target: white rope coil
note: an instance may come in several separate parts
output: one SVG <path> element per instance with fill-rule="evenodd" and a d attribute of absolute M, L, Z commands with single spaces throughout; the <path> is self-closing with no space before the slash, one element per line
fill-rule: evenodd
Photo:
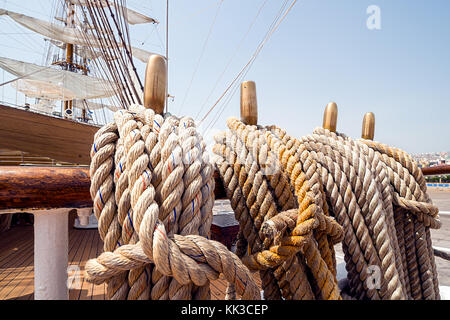
<path fill-rule="evenodd" d="M 168 114 L 163 117 L 138 105 L 132 105 L 128 111 L 119 111 L 114 115 L 115 122 L 100 129 L 95 136 L 91 154 L 91 195 L 94 201 L 94 210 L 99 222 L 99 232 L 105 243 L 104 253 L 86 264 L 87 279 L 95 283 L 108 282 L 108 297 L 112 299 L 206 299 L 210 298 L 209 281 L 217 279 L 221 272 L 228 281 L 235 284 L 237 293 L 245 299 L 258 299 L 260 294 L 251 274 L 238 258 L 221 244 L 207 239 L 212 221 L 212 209 L 214 202 L 214 188 L 213 167 L 209 160 L 202 137 L 197 132 L 193 120 L 187 117 L 179 119 Z"/>

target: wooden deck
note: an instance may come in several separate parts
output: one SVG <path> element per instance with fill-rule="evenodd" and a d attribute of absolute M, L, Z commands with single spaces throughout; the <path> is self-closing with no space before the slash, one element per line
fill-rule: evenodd
<path fill-rule="evenodd" d="M 34 239 L 32 226 L 15 226 L 12 229 L 0 234 L 0 300 L 10 299 L 29 300 L 34 299 Z M 98 234 L 97 230 L 80 230 L 69 227 L 69 265 L 76 266 L 78 265 L 80 269 L 79 276 L 74 278 L 72 285 L 76 288 L 69 290 L 69 300 L 101 300 L 105 299 L 105 285 L 94 285 L 84 280 L 83 275 L 86 261 L 99 255 L 103 249 L 103 244 Z M 224 299 L 226 284 L 222 278 L 211 283 L 211 298 L 215 300 L 220 300 Z M 255 279 L 259 282 L 259 278 L 255 273 Z M 74 273 L 69 272 L 69 277 Z"/>

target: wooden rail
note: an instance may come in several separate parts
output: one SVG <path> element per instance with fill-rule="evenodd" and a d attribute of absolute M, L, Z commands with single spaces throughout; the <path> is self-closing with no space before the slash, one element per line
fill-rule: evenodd
<path fill-rule="evenodd" d="M 17 209 L 37 209 L 60 208 L 84 208 L 93 206 L 92 200 L 90 194 L 90 184 L 89 169 L 81 167 L 58 167 L 26 166 L 0 166 L 0 210 Z M 218 172 L 214 172 L 215 184 L 215 193 L 216 199 L 222 199 L 226 198 L 226 194 Z"/>
<path fill-rule="evenodd" d="M 90 186 L 89 169 L 80 167 L 62 167 L 8 166 L 0 167 L 0 210 L 11 209 L 33 209 L 64 208 L 77 208 L 92 207 L 92 202 L 89 190 Z"/>
<path fill-rule="evenodd" d="M 450 174 L 450 165 L 442 165 L 438 166 L 430 167 L 426 168 L 422 168 L 422 173 L 425 175 L 437 175 L 446 174 Z"/>
<path fill-rule="evenodd" d="M 90 186 L 89 169 L 81 167 L 57 167 L 25 166 L 5 166 L 0 168 L 0 210 L 17 209 L 25 209 L 72 208 L 81 208 L 92 207 L 92 202 L 89 190 Z M 217 171 L 214 172 L 215 183 L 215 199 L 226 199 L 226 193 L 222 182 Z M 425 168 L 421 169 L 424 175 L 450 174 L 450 165 Z"/>

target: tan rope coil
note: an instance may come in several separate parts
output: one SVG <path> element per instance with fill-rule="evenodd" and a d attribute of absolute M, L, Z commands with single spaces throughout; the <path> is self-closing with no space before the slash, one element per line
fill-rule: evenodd
<path fill-rule="evenodd" d="M 251 254 L 242 259 L 250 269 L 259 270 L 271 269 L 271 273 L 261 275 L 263 286 L 267 283 L 271 286 L 270 295 L 264 286 L 265 298 L 270 299 L 279 296 L 289 299 L 340 299 L 336 278 L 335 264 L 331 253 L 333 249 L 328 242 L 328 235 L 333 244 L 342 237 L 342 228 L 331 219 L 326 219 L 327 210 L 321 204 L 324 198 L 320 193 L 319 176 L 315 174 L 316 168 L 312 168 L 309 172 L 312 179 L 308 179 L 299 166 L 303 164 L 299 159 L 299 155 L 287 150 L 284 146 L 273 152 L 264 133 L 255 126 L 247 126 L 236 119 L 232 119 L 227 122 L 231 132 L 224 133 L 215 137 L 216 143 L 213 150 L 219 156 L 217 164 L 228 193 L 231 198 L 231 204 L 241 225 L 243 233 L 251 247 Z M 253 233 L 259 236 L 260 242 L 255 241 L 255 237 L 250 234 L 248 229 L 254 229 Z M 235 201 L 240 198 L 242 193 L 245 203 Z M 314 165 L 314 161 L 305 161 L 306 165 Z M 273 277 L 269 280 L 263 276 L 269 277 L 272 272 Z M 294 207 L 299 207 L 293 211 L 286 211 Z"/>
<path fill-rule="evenodd" d="M 227 123 L 230 130 L 215 137 L 216 143 L 213 150 L 217 157 L 216 164 L 224 184 L 233 209 L 241 227 L 238 245 L 248 243 L 251 252 L 247 254 L 241 249 L 237 253 L 251 270 L 265 270 L 261 275 L 266 299 L 281 297 L 288 299 L 341 299 L 337 285 L 334 245 L 342 239 L 348 277 L 346 289 L 342 296 L 349 299 L 439 299 L 439 289 L 429 228 L 440 228 L 440 223 L 437 210 L 426 193 L 425 181 L 420 170 L 405 152 L 379 143 L 363 140 L 355 141 L 342 134 L 336 134 L 322 128 L 316 129 L 313 134 L 297 139 L 291 137 L 283 130 L 275 126 L 266 127 L 248 126 L 236 119 L 229 119 Z M 371 284 L 374 267 L 380 271 L 379 287 Z"/>
<path fill-rule="evenodd" d="M 91 154 L 91 191 L 105 252 L 86 264 L 87 279 L 95 283 L 107 282 L 108 288 L 107 297 L 111 299 L 210 299 L 209 282 L 223 273 L 229 283 L 225 298 L 259 299 L 260 294 L 249 270 L 259 272 L 266 299 L 440 299 L 430 228 L 440 228 L 438 211 L 427 194 L 425 180 L 420 170 L 408 154 L 398 149 L 368 140 L 354 140 L 319 127 L 310 135 L 297 139 L 291 137 L 283 130 L 275 126 L 264 127 L 247 125 L 234 118 L 227 121 L 228 131 L 216 135 L 213 150 L 216 156 L 215 162 L 240 228 L 235 256 L 219 243 L 207 239 L 211 225 L 214 187 L 213 171 L 203 138 L 197 133 L 193 119 L 157 115 L 151 110 L 134 104 L 129 110 L 116 112 L 113 123 L 102 127 L 95 136 Z M 342 294 L 337 283 L 334 245 L 342 241 L 348 280 L 340 282 Z M 379 278 L 374 285 L 373 271 L 379 270 Z"/>
<path fill-rule="evenodd" d="M 260 294 L 250 272 L 237 257 L 218 242 L 207 239 L 212 221 L 212 208 L 214 201 L 213 167 L 208 158 L 202 138 L 197 132 L 193 120 L 189 118 L 179 119 L 168 114 L 163 117 L 141 106 L 133 105 L 129 111 L 119 110 L 114 116 L 115 122 L 100 129 L 95 136 L 91 152 L 91 193 L 94 203 L 94 212 L 99 222 L 99 233 L 105 244 L 104 253 L 86 263 L 86 273 L 88 281 L 108 284 L 108 299 L 206 299 L 210 298 L 209 281 L 216 279 L 221 275 L 236 287 L 236 291 L 244 299 L 260 299 Z"/>

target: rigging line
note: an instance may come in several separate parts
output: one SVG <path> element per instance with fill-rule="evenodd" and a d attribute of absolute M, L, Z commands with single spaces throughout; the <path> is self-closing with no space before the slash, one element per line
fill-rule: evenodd
<path fill-rule="evenodd" d="M 42 56 L 42 65 L 49 64 L 50 62 L 50 56 L 53 51 L 52 45 L 51 45 L 47 42 L 45 42 L 45 48 L 44 53 Z M 47 20 L 50 21 L 52 16 L 53 17 L 56 16 L 56 5 L 58 1 L 56 0 L 55 0 L 51 2 L 51 10 L 47 11 L 49 12 L 49 16 Z M 45 53 L 46 51 L 46 55 Z"/>
<path fill-rule="evenodd" d="M 115 82 L 120 84 L 124 90 L 122 95 L 126 101 L 125 109 L 131 103 L 132 97 L 129 90 L 128 83 L 124 77 L 124 74 L 120 60 L 123 60 L 122 52 L 120 50 L 117 42 L 114 36 L 114 33 L 110 24 L 106 17 L 106 13 L 100 7 L 98 10 L 92 9 L 93 15 L 94 28 L 99 35 L 98 40 L 102 39 L 99 31 L 103 31 L 106 36 L 103 42 L 106 44 L 103 46 L 100 41 L 99 42 L 107 56 L 112 57 L 117 57 L 117 59 L 112 59 L 106 63 L 110 66 L 108 66 L 108 70 L 113 77 L 115 78 Z M 102 30 L 102 26 L 104 27 Z"/>
<path fill-rule="evenodd" d="M 226 99 L 219 108 L 216 114 L 205 129 L 207 134 L 209 131 L 217 122 L 234 96 L 234 95 L 239 87 L 239 83 L 244 79 L 249 71 L 255 60 L 253 60 L 249 65 L 245 72 L 241 75 L 240 75 L 235 83 L 230 95 Z M 288 1 L 289 0 L 285 0 L 285 1 L 270 25 L 263 39 L 265 39 L 268 35 L 276 23 L 279 19 L 287 5 Z"/>
<path fill-rule="evenodd" d="M 30 76 L 44 71 L 52 67 L 50 66 L 48 66 L 43 69 L 37 70 L 25 75 L 17 77 L 17 78 L 10 80 L 0 84 L 0 88 L 1 87 L 5 85 L 19 80 Z"/>
<path fill-rule="evenodd" d="M 37 50 L 35 49 L 37 48 L 33 46 L 36 45 L 36 43 L 33 44 L 28 42 L 23 42 L 16 37 L 12 37 L 11 35 L 5 35 L 9 38 L 17 42 L 21 45 L 28 48 L 33 51 Z M 8 20 L 4 20 L 6 23 L 10 25 L 17 30 L 21 30 L 21 28 L 14 23 Z M 39 44 L 38 47 L 40 46 Z"/>
<path fill-rule="evenodd" d="M 117 75 L 113 71 L 111 67 L 110 57 L 111 53 L 107 51 L 101 42 L 101 34 L 99 37 L 95 38 L 95 42 L 100 49 L 100 52 L 102 52 L 106 67 L 102 64 L 96 59 L 94 59 L 94 63 L 100 73 L 104 74 L 106 79 L 114 78 L 112 79 L 120 85 L 116 86 L 110 85 L 110 88 L 106 88 L 106 83 L 104 88 L 111 89 L 116 93 L 118 104 L 124 108 L 126 108 L 127 104 L 126 100 L 127 98 L 124 94 L 123 90 L 121 90 L 119 86 L 122 84 L 122 89 L 124 89 L 122 82 L 117 80 Z M 89 3 L 86 7 L 87 11 L 89 11 L 89 15 L 91 16 L 91 23 L 98 32 L 97 21 L 97 17 L 92 11 L 92 7 Z M 87 48 L 92 52 L 94 46 L 88 37 L 82 32 L 82 36 L 88 44 Z M 87 21 L 89 20 L 85 11 L 83 10 L 84 17 Z"/>
<path fill-rule="evenodd" d="M 132 98 L 133 102 L 142 103 L 139 95 L 137 92 L 136 86 L 130 73 L 129 66 L 130 65 L 135 76 L 142 91 L 143 87 L 132 58 L 131 46 L 129 34 L 128 24 L 125 22 L 126 16 L 124 3 L 122 2 L 120 7 L 115 1 L 116 11 L 118 14 L 120 9 L 123 12 L 117 16 L 119 18 L 117 22 L 114 16 L 111 11 L 111 15 L 113 19 L 120 38 L 121 47 L 122 47 L 121 53 L 122 67 L 125 72 L 124 76 L 129 82 L 129 89 L 131 86 L 130 94 Z M 125 51 L 125 56 L 123 55 L 123 51 Z M 120 47 L 116 49 L 120 51 Z M 137 101 L 133 101 L 135 97 Z M 123 17 L 121 20 L 119 17 Z"/>
<path fill-rule="evenodd" d="M 35 33 L 33 32 L 13 32 L 9 33 L 0 33 L 0 35 L 21 35 L 30 34 L 35 35 Z"/>
<path fill-rule="evenodd" d="M 260 7 L 257 13 L 244 36 L 240 41 L 233 54 L 231 57 L 222 73 L 217 80 L 213 88 L 210 92 L 208 96 L 203 104 L 195 117 L 196 121 L 203 110 L 204 106 L 205 106 L 220 82 L 237 54 L 244 41 L 247 37 L 254 25 L 263 8 L 269 0 L 265 0 Z"/>
<path fill-rule="evenodd" d="M 111 87 L 106 85 L 106 83 L 102 82 L 101 83 L 102 88 L 106 90 L 107 91 L 111 90 L 117 93 L 117 89 L 116 91 L 115 88 L 111 88 Z M 101 74 L 100 77 L 100 78 L 104 78 Z M 96 59 L 94 63 L 96 64 L 97 63 Z M 96 75 L 95 71 L 94 74 Z"/>
<path fill-rule="evenodd" d="M 212 129 L 220 118 L 223 113 L 226 109 L 226 108 L 240 87 L 238 84 L 242 82 L 242 81 L 246 76 L 249 71 L 251 66 L 255 60 L 253 60 L 249 67 L 250 68 L 247 68 L 245 72 L 240 76 L 239 81 L 237 81 L 231 92 L 228 96 L 223 102 L 221 106 L 216 114 L 205 129 L 206 131 L 205 135 L 208 134 L 210 129 Z"/>
<path fill-rule="evenodd" d="M 217 3 L 212 3 L 208 5 L 207 5 L 202 9 L 196 11 L 188 16 L 185 17 L 186 20 L 190 20 L 194 17 L 201 14 L 202 13 L 207 11 L 211 8 L 217 5 Z"/>
<path fill-rule="evenodd" d="M 3 47 L 14 49 L 20 50 L 35 54 L 40 56 L 41 54 L 35 51 L 37 50 L 33 49 L 35 50 L 21 48 L 19 47 L 11 46 L 0 43 L 0 46 Z"/>
<path fill-rule="evenodd" d="M 81 32 L 81 38 L 83 38 L 86 42 L 88 45 L 86 46 L 92 55 L 93 53 L 93 47 L 92 43 L 88 37 L 84 32 Z M 94 59 L 94 64 L 98 67 L 98 71 L 102 74 L 105 74 L 105 79 L 109 79 L 108 75 L 101 71 L 105 71 L 98 65 L 100 63 L 96 60 L 98 59 Z M 111 86 L 111 88 L 107 88 L 106 84 L 102 84 L 103 88 L 109 90 L 107 89 L 112 89 L 118 95 L 120 95 L 118 88 Z M 85 11 L 83 9 L 84 20 L 85 18 L 87 22 L 87 17 Z M 99 44 L 99 42 L 97 39 L 96 43 Z M 90 9 L 88 8 L 87 8 L 88 10 Z M 100 52 L 102 52 L 101 49 Z"/>
<path fill-rule="evenodd" d="M 237 78 L 239 77 L 258 55 L 271 36 L 285 18 L 297 1 L 298 0 L 293 0 L 292 4 L 290 6 L 278 22 L 273 28 L 257 49 L 254 54 L 250 59 L 249 61 L 239 73 L 237 77 L 235 79 L 216 102 L 210 109 L 204 117 L 200 120 L 199 124 L 201 124 L 211 112 L 217 105 L 218 103 L 223 97 L 230 89 L 232 85 L 236 82 Z"/>
<path fill-rule="evenodd" d="M 151 30 L 143 41 L 138 41 L 142 44 L 140 45 L 144 45 L 146 41 L 150 38 L 153 33 L 154 33 L 155 29 Z"/>
<path fill-rule="evenodd" d="M 255 52 L 246 65 L 244 66 L 236 77 L 227 88 L 208 112 L 200 122 L 201 124 L 203 121 L 208 115 L 218 104 L 221 100 L 226 94 L 237 82 L 237 80 L 241 78 L 244 71 L 247 67 L 251 65 L 252 58 L 253 59 L 259 52 L 258 50 L 264 42 L 264 41 L 268 36 L 270 32 L 273 28 L 275 24 L 279 19 L 283 11 L 287 4 L 287 0 L 286 0 L 279 11 L 269 27 L 269 28 L 265 36 L 258 46 Z"/>
<path fill-rule="evenodd" d="M 38 47 L 41 49 L 42 48 L 42 44 L 36 40 L 37 39 L 31 37 L 31 34 L 35 36 L 41 36 L 36 33 L 27 33 L 21 30 L 30 30 L 14 21 L 13 23 L 11 20 L 5 20 L 9 25 L 14 26 L 12 27 L 16 30 L 19 30 L 19 32 L 23 32 L 23 35 L 30 40 L 31 43 L 26 42 L 27 44 L 25 45 L 29 46 L 30 45 Z M 19 40 L 15 38 L 16 42 L 17 41 Z"/>
<path fill-rule="evenodd" d="M 103 88 L 106 90 L 112 90 L 116 94 L 109 98 L 112 99 L 116 99 L 117 101 L 117 105 L 123 106 L 123 99 L 122 94 L 119 87 L 111 85 L 107 86 L 107 85 L 102 83 Z M 94 65 L 96 68 L 96 70 L 92 69 L 91 73 L 94 73 L 95 75 L 100 74 L 100 77 L 105 79 L 109 79 L 111 75 L 106 72 L 104 67 L 100 65 L 96 58 L 94 61 Z M 114 80 L 114 75 L 113 78 Z"/>
<path fill-rule="evenodd" d="M 206 127 L 204 130 L 204 135 L 207 136 L 210 130 L 214 128 L 215 125 L 220 118 L 227 105 L 229 104 L 237 90 L 238 90 L 239 86 L 235 86 L 232 90 L 232 93 L 226 98 L 226 102 L 225 99 L 222 104 L 222 107 L 218 112 L 215 117 L 212 118 L 210 122 Z M 241 78 L 242 79 L 244 76 Z"/>
<path fill-rule="evenodd" d="M 218 16 L 221 7 L 224 0 L 220 0 L 215 16 L 211 25 L 206 39 L 205 40 L 201 53 L 193 73 L 189 84 L 185 95 L 179 110 L 178 109 L 178 114 L 181 114 L 181 112 L 185 103 L 191 88 L 193 81 L 198 70 L 199 66 L 204 54 L 207 44 L 208 43 Z"/>
<path fill-rule="evenodd" d="M 104 21 L 104 26 L 108 27 L 105 32 L 108 36 L 109 42 L 115 44 L 112 46 L 107 45 L 107 49 L 111 56 L 117 56 L 117 59 L 112 60 L 111 63 L 112 67 L 109 67 L 110 71 L 116 74 L 116 76 L 124 82 L 126 86 L 122 85 L 122 86 L 134 104 L 134 97 L 133 93 L 130 88 L 132 80 L 125 62 L 126 56 L 124 58 L 124 52 L 120 48 L 115 37 L 114 32 L 109 22 L 106 18 L 106 14 L 103 9 L 103 14 L 102 21 Z M 115 20 L 115 26 L 119 33 L 122 32 L 122 26 L 119 22 L 119 25 Z M 117 12 L 117 3 L 114 3 L 116 12 Z M 130 102 L 124 106 L 125 110 L 130 103 Z M 126 48 L 126 45 L 122 45 L 122 48 Z M 136 89 L 133 87 L 134 91 Z M 130 85 L 128 84 L 130 81 Z"/>
<path fill-rule="evenodd" d="M 130 90 L 131 82 L 131 77 L 129 74 L 128 68 L 126 66 L 126 55 L 124 58 L 123 52 L 120 48 L 120 46 L 115 37 L 114 32 L 107 18 L 106 13 L 103 8 L 99 8 L 99 12 L 102 13 L 101 18 L 103 25 L 108 27 L 108 29 L 105 29 L 109 38 L 109 42 L 115 44 L 111 47 L 107 47 L 107 49 L 110 53 L 112 49 L 113 54 L 116 54 L 118 58 L 113 61 L 112 64 L 115 68 L 116 74 L 119 70 L 118 78 L 122 80 L 125 84 L 123 87 L 127 92 L 132 103 L 134 103 L 134 96 L 131 89 L 136 90 L 132 86 Z M 120 19 L 118 24 L 115 19 L 111 7 L 108 2 L 108 7 L 115 26 L 121 38 L 122 47 L 126 50 L 126 46 L 122 37 L 122 25 Z M 118 6 L 116 1 L 114 1 L 114 8 L 119 18 L 120 16 Z"/>
<path fill-rule="evenodd" d="M 166 3 L 166 91 L 165 104 L 166 112 L 168 112 L 168 107 L 169 87 L 168 89 L 169 83 L 169 34 L 169 0 L 167 0 Z"/>
<path fill-rule="evenodd" d="M 129 29 L 129 25 L 126 19 L 127 16 L 126 5 L 125 1 L 122 1 L 122 12 L 123 10 L 122 18 L 123 16 L 122 22 L 125 26 L 126 36 L 127 41 L 128 39 L 128 49 L 125 45 L 125 49 L 127 53 L 128 59 L 129 57 L 129 62 L 134 72 L 134 74 L 142 91 L 144 90 L 144 87 L 138 73 L 133 60 L 132 58 L 131 39 Z M 143 102 L 140 98 L 138 93 L 136 91 L 135 84 L 130 74 L 130 80 L 133 85 L 133 89 L 136 95 L 138 102 L 138 103 L 143 104 Z"/>
<path fill-rule="evenodd" d="M 227 100 L 223 103 L 222 107 L 218 113 L 216 115 L 215 120 L 211 120 L 210 124 L 208 125 L 210 126 L 206 132 L 205 135 L 208 134 L 210 129 L 212 129 L 220 118 L 223 113 L 226 109 L 226 108 L 229 104 L 236 93 L 237 91 L 240 87 L 239 85 L 236 85 L 233 90 L 231 94 L 229 95 Z M 245 78 L 250 69 L 250 67 L 246 69 L 246 71 L 241 77 L 239 83 Z M 252 63 L 250 66 L 251 66 L 255 60 L 254 59 Z"/>
<path fill-rule="evenodd" d="M 156 29 L 156 31 L 158 38 L 160 42 L 160 47 L 163 49 L 165 49 L 165 46 L 162 39 L 158 29 L 160 25 L 158 24 L 155 29 Z"/>
<path fill-rule="evenodd" d="M 236 93 L 240 86 L 239 85 L 235 85 L 231 93 L 226 99 L 216 114 L 206 128 L 206 132 L 205 135 L 209 133 L 209 130 L 213 128 L 224 112 L 229 104 Z M 249 71 L 255 60 L 252 61 L 252 62 L 246 70 L 242 75 L 237 83 L 241 83 L 246 76 Z"/>
<path fill-rule="evenodd" d="M 131 49 L 131 45 L 129 41 L 129 35 L 127 27 L 126 29 L 127 33 L 123 37 L 123 27 L 122 22 L 127 26 L 123 19 L 118 18 L 119 21 L 117 22 L 111 8 L 108 3 L 108 7 L 110 11 L 111 15 L 116 27 L 119 31 L 119 35 L 122 45 L 124 51 L 125 49 L 126 56 L 128 60 L 132 67 L 141 88 L 143 91 L 143 86 L 140 79 L 136 69 L 132 60 L 132 55 L 127 47 L 127 43 L 126 38 L 128 34 L 128 44 Z M 131 87 L 132 90 L 137 100 L 137 103 L 141 104 L 140 98 L 138 94 L 134 85 L 131 85 L 133 82 L 131 76 L 127 67 L 127 63 L 124 60 L 123 56 L 121 56 L 123 65 L 123 69 L 125 70 L 125 74 L 128 78 L 130 82 Z M 135 102 L 132 93 L 131 95 L 133 102 Z M 118 8 L 116 6 L 116 13 L 118 13 Z M 117 2 L 115 1 L 115 5 L 117 6 Z M 122 5 L 122 11 L 124 8 Z M 120 50 L 119 48 L 116 49 Z"/>

